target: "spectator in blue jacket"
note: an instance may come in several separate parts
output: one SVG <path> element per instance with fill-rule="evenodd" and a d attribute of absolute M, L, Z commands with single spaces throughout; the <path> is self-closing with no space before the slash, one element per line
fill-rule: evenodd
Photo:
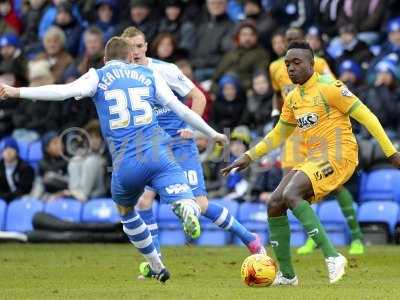
<path fill-rule="evenodd" d="M 57 6 L 57 11 L 55 19 L 54 24 L 55 25 L 62 29 L 67 37 L 66 41 L 65 48 L 70 54 L 75 55 L 78 53 L 79 45 L 81 37 L 82 32 L 82 28 L 77 20 L 74 16 L 72 12 L 72 5 L 68 2 L 63 2 Z"/>
<path fill-rule="evenodd" d="M 116 4 L 117 4 L 115 0 L 97 0 L 95 5 L 97 16 L 96 21 L 92 24 L 99 28 L 103 33 L 103 38 L 105 43 L 113 36 L 115 35 L 117 30 L 116 23 L 116 12 L 115 14 Z"/>

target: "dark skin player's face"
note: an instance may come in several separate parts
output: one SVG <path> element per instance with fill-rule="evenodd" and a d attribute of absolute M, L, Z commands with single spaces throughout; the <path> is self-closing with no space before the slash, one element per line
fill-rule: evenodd
<path fill-rule="evenodd" d="M 314 60 L 312 56 L 310 51 L 305 49 L 291 49 L 286 52 L 285 58 L 285 62 L 287 70 L 289 77 L 294 84 L 303 84 L 313 75 L 314 71 Z"/>

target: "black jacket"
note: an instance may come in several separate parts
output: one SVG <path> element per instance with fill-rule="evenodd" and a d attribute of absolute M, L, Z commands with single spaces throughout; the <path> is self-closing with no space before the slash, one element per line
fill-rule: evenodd
<path fill-rule="evenodd" d="M 223 15 L 216 17 L 209 16 L 205 19 L 201 21 L 197 28 L 195 36 L 195 42 L 193 51 L 191 52 L 192 56 L 191 62 L 195 68 L 215 68 L 220 61 L 224 53 L 229 50 L 232 43 L 232 33 L 234 26 L 233 22 L 229 18 L 227 14 L 223 14 Z"/>
<path fill-rule="evenodd" d="M 23 160 L 19 159 L 16 167 L 13 174 L 13 180 L 17 191 L 12 192 L 9 187 L 6 175 L 4 160 L 0 160 L 0 198 L 4 199 L 6 202 L 10 202 L 16 198 L 26 194 L 30 193 L 33 183 L 35 174 L 33 168 L 27 163 Z"/>

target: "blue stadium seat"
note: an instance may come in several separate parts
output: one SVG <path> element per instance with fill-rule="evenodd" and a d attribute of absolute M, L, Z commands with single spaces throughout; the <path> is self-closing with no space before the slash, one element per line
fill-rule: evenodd
<path fill-rule="evenodd" d="M 0 152 L 1 154 L 4 148 L 4 138 L 0 140 Z"/>
<path fill-rule="evenodd" d="M 29 143 L 17 140 L 17 142 L 19 150 L 19 155 L 23 160 L 28 161 L 28 153 Z"/>
<path fill-rule="evenodd" d="M 79 201 L 72 199 L 65 199 L 61 198 L 54 201 L 50 202 L 45 205 L 44 211 L 66 221 L 76 222 L 80 222 L 81 216 L 82 205 Z"/>
<path fill-rule="evenodd" d="M 294 215 L 290 209 L 288 209 L 287 213 L 291 231 L 291 247 L 298 247 L 302 246 L 305 242 L 307 238 L 306 232 L 304 230 L 302 225 Z M 319 207 L 317 204 L 313 204 L 312 207 L 316 213 L 317 212 L 318 212 Z"/>
<path fill-rule="evenodd" d="M 83 205 L 82 216 L 82 222 L 86 222 L 86 223 L 90 222 L 107 223 L 116 223 L 120 222 L 120 217 L 116 205 L 112 199 L 106 198 L 100 198 L 94 199 L 89 201 Z"/>
<path fill-rule="evenodd" d="M 394 234 L 395 227 L 398 220 L 400 208 L 399 210 L 399 204 L 395 202 L 389 201 L 371 201 L 362 204 L 359 209 L 358 214 L 358 218 L 360 223 L 383 223 L 387 225 L 389 230 L 390 234 Z"/>
<path fill-rule="evenodd" d="M 364 202 L 374 200 L 385 200 L 396 201 L 400 202 L 400 170 L 392 169 L 383 169 L 379 170 L 373 171 L 367 175 L 367 178 L 363 187 L 360 193 L 360 201 Z"/>
<path fill-rule="evenodd" d="M 7 208 L 6 221 L 6 227 L 5 227 L 7 231 L 17 231 L 22 232 L 29 231 L 33 229 L 32 224 L 32 219 L 35 213 L 43 211 L 43 203 L 36 199 L 32 198 L 20 198 L 22 199 L 17 199 L 13 201 L 9 204 Z"/>
<path fill-rule="evenodd" d="M 28 150 L 28 162 L 36 169 L 40 160 L 42 160 L 43 156 L 42 148 L 42 144 L 40 140 L 39 140 L 30 144 Z"/>
<path fill-rule="evenodd" d="M 7 205 L 5 201 L 2 199 L 0 199 L 0 231 L 4 230 L 5 221 L 6 215 L 6 209 Z"/>
<path fill-rule="evenodd" d="M 186 240 L 181 223 L 177 216 L 172 212 L 171 205 L 167 204 L 160 204 L 159 207 L 158 215 L 159 237 L 160 245 L 165 246 L 173 246 L 184 245 L 186 242 Z"/>
<path fill-rule="evenodd" d="M 269 237 L 268 232 L 267 213 L 267 209 L 264 203 L 244 203 L 239 206 L 239 208 L 237 220 L 243 225 L 250 231 L 256 233 L 260 236 L 261 240 L 264 245 L 268 243 Z M 239 238 L 235 237 L 233 242 L 237 245 L 244 245 Z"/>
<path fill-rule="evenodd" d="M 350 240 L 350 233 L 347 224 L 347 222 L 336 199 L 329 201 L 325 201 L 320 204 L 319 211 L 319 217 L 321 221 L 333 244 L 337 246 L 343 246 L 348 244 Z"/>
<path fill-rule="evenodd" d="M 200 219 L 202 229 L 202 233 L 200 237 L 197 241 L 197 245 L 212 246 L 221 246 L 231 243 L 232 236 L 229 231 L 224 231 L 226 230 L 221 229 L 210 220 L 202 216 Z M 231 215 L 236 218 L 237 213 L 239 205 L 237 202 L 230 200 L 224 200 L 220 199 L 216 200 L 210 199 L 211 201 L 227 208 Z"/>

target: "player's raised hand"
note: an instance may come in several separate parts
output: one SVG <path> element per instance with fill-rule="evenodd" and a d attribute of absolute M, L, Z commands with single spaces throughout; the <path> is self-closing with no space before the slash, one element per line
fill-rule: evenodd
<path fill-rule="evenodd" d="M 225 168 L 224 168 L 220 171 L 223 176 L 227 176 L 232 170 L 236 171 L 240 171 L 246 168 L 250 165 L 251 161 L 250 157 L 246 154 L 244 154 L 237 159 L 231 164 Z"/>
<path fill-rule="evenodd" d="M 213 141 L 220 145 L 224 146 L 224 145 L 228 144 L 229 140 L 227 136 L 223 134 L 218 133 L 217 135 L 213 137 Z"/>
<path fill-rule="evenodd" d="M 19 98 L 20 93 L 19 92 L 19 88 L 16 88 L 8 85 L 2 84 L 0 82 L 0 99 L 17 98 Z"/>
<path fill-rule="evenodd" d="M 397 168 L 400 169 L 400 153 L 398 152 L 397 152 L 388 158 L 389 160 L 392 164 L 393 165 Z"/>
<path fill-rule="evenodd" d="M 194 135 L 192 130 L 188 128 L 186 128 L 178 130 L 178 134 L 179 133 L 181 138 L 185 139 L 189 139 L 193 138 Z"/>

